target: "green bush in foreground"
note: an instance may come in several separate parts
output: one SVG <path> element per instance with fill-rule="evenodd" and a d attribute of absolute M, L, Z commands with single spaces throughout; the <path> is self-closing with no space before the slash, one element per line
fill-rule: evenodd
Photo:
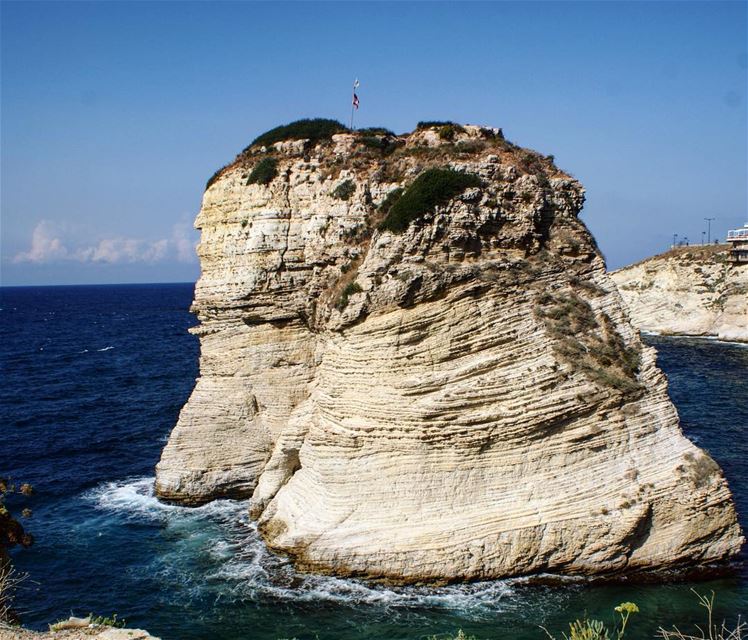
<path fill-rule="evenodd" d="M 277 174 L 277 159 L 270 157 L 263 159 L 254 167 L 249 176 L 247 181 L 247 185 L 252 184 L 259 184 L 266 185 L 270 183 Z"/>
<path fill-rule="evenodd" d="M 742 622 L 739 615 L 735 628 L 729 629 L 725 621 L 718 625 L 713 620 L 713 612 L 715 597 L 713 590 L 710 597 L 699 594 L 695 589 L 690 590 L 697 596 L 699 605 L 706 610 L 707 620 L 706 625 L 701 626 L 695 625 L 696 631 L 694 635 L 684 633 L 675 627 L 670 630 L 659 627 L 656 637 L 662 640 L 743 640 L 744 634 L 748 627 L 748 623 Z M 638 606 L 632 602 L 624 602 L 614 608 L 618 618 L 611 628 L 601 621 L 585 618 L 569 624 L 570 634 L 562 633 L 561 637 L 565 640 L 623 640 L 627 629 L 629 618 L 631 614 L 640 612 Z M 427 640 L 479 640 L 474 636 L 467 636 L 461 629 L 455 634 L 448 633 L 428 636 Z M 550 640 L 555 640 L 555 636 L 551 635 L 545 627 L 540 627 Z M 491 636 L 495 638 L 503 637 L 505 633 Z"/>
<path fill-rule="evenodd" d="M 742 622 L 739 615 L 736 626 L 732 629 L 728 628 L 725 620 L 718 626 L 713 620 L 713 613 L 715 594 L 712 590 L 710 598 L 698 593 L 695 589 L 691 589 L 698 599 L 698 604 L 706 610 L 707 622 L 705 627 L 695 625 L 698 634 L 684 633 L 674 625 L 670 631 L 660 627 L 656 636 L 664 640 L 741 640 L 748 629 L 748 624 Z"/>
<path fill-rule="evenodd" d="M 629 617 L 633 613 L 639 612 L 638 606 L 634 603 L 630 602 L 625 602 L 615 607 L 615 612 L 619 614 L 620 618 L 620 626 L 615 630 L 609 630 L 603 622 L 598 620 L 591 620 L 586 617 L 581 620 L 578 619 L 569 624 L 570 630 L 569 635 L 562 633 L 563 640 L 623 640 Z M 555 640 L 555 637 L 550 634 L 544 627 L 541 627 L 546 633 L 550 640 Z"/>
<path fill-rule="evenodd" d="M 273 128 L 254 139 L 250 146 L 268 146 L 281 141 L 292 140 L 309 139 L 314 143 L 324 139 L 329 139 L 335 134 L 348 131 L 347 127 L 336 120 L 321 118 L 304 119 Z"/>
<path fill-rule="evenodd" d="M 380 230 L 388 230 L 398 233 L 405 231 L 411 223 L 438 206 L 444 204 L 470 187 L 480 187 L 482 183 L 479 177 L 473 174 L 459 172 L 449 168 L 429 169 L 418 176 L 415 180 L 390 207 L 387 216 L 379 226 Z"/>
<path fill-rule="evenodd" d="M 9 508 L 6 500 L 24 496 L 21 500 L 29 498 L 33 495 L 34 491 L 31 485 L 24 483 L 17 486 L 12 482 L 10 478 L 0 477 L 0 624 L 7 623 L 18 623 L 18 618 L 12 607 L 12 603 L 17 587 L 22 583 L 26 576 L 17 572 L 11 564 L 8 550 L 18 545 L 25 548 L 34 544 L 33 536 L 25 531 L 23 525 Z M 31 510 L 20 505 L 13 511 L 20 511 L 20 517 L 28 519 L 31 515 Z"/>

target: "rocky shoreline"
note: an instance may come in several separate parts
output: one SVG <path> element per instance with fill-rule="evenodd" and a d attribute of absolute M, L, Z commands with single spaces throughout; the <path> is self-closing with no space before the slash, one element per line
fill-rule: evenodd
<path fill-rule="evenodd" d="M 92 624 L 89 618 L 72 618 L 52 625 L 50 630 L 46 632 L 33 631 L 17 626 L 11 626 L 0 624 L 0 640 L 159 640 L 159 638 L 152 636 L 146 631 L 139 629 L 123 628 Z"/>
<path fill-rule="evenodd" d="M 611 273 L 629 312 L 632 323 L 641 330 L 663 335 L 704 336 L 732 342 L 748 342 L 748 264 L 731 264 L 727 245 L 707 246 L 680 247 Z"/>

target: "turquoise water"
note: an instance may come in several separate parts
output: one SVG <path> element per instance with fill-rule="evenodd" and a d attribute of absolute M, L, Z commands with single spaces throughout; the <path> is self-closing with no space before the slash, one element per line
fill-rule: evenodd
<path fill-rule="evenodd" d="M 197 375 L 197 341 L 185 331 L 195 322 L 187 311 L 192 295 L 192 285 L 147 285 L 139 286 L 26 288 L 0 289 L 0 356 L 3 383 L 0 387 L 0 416 L 5 433 L 0 474 L 32 482 L 38 490 L 29 527 L 38 541 L 32 549 L 13 554 L 19 568 L 31 575 L 18 601 L 25 623 L 36 629 L 72 613 L 115 613 L 167 640 L 208 638 L 273 640 L 286 637 L 327 640 L 426 638 L 430 634 L 454 632 L 459 628 L 480 638 L 543 639 L 539 624 L 560 631 L 568 620 L 587 612 L 595 616 L 612 616 L 612 607 L 624 600 L 637 601 L 642 611 L 633 621 L 631 638 L 652 637 L 660 621 L 683 625 L 702 619 L 690 587 L 718 592 L 718 616 L 748 613 L 748 575 L 743 567 L 730 578 L 698 583 L 593 585 L 568 581 L 550 586 L 517 579 L 439 588 L 386 588 L 357 581 L 297 574 L 287 562 L 265 551 L 241 501 L 218 501 L 197 509 L 163 505 L 152 497 L 153 466 Z M 737 501 L 744 528 L 748 511 L 748 480 L 743 469 L 748 455 L 748 348 L 711 341 L 647 337 L 657 349 L 687 436 L 709 450 L 725 471 Z"/>

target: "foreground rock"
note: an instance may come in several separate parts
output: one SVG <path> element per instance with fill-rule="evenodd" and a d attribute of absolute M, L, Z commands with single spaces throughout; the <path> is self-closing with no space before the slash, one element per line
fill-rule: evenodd
<path fill-rule="evenodd" d="M 0 625 L 0 640 L 144 640 L 160 640 L 145 631 L 139 629 L 117 628 L 97 625 L 91 626 L 88 619 L 71 618 L 68 620 L 52 626 L 58 630 L 51 630 L 47 632 L 39 632 L 27 630 L 20 627 L 15 627 Z"/>
<path fill-rule="evenodd" d="M 701 336 L 713 336 L 723 340 L 748 342 L 748 264 L 730 264 L 728 246 L 714 246 L 678 248 L 611 273 L 630 312 L 632 323 L 642 330 L 666 334 Z"/>
<path fill-rule="evenodd" d="M 584 198 L 582 186 L 546 158 L 506 143 L 499 131 L 468 127 L 451 133 L 429 127 L 404 137 L 340 134 L 322 143 L 282 142 L 267 150 L 251 148 L 218 174 L 206 192 L 196 224 L 203 232 L 198 250 L 202 267 L 193 308 L 200 321 L 201 375 L 157 466 L 156 491 L 164 499 L 195 505 L 222 496 L 251 497 L 251 512 L 270 547 L 291 556 L 301 569 L 406 582 L 485 579 L 542 572 L 613 575 L 722 562 L 738 553 L 742 540 L 730 492 L 717 463 L 683 436 L 653 349 L 642 345 L 590 234 L 578 217 Z M 376 228 L 396 226 L 380 206 L 397 187 L 406 187 L 431 167 L 448 167 L 480 177 L 480 182 L 421 215 L 400 233 Z M 277 160 L 277 176 L 266 185 L 246 183 L 261 160 L 270 156 Z"/>

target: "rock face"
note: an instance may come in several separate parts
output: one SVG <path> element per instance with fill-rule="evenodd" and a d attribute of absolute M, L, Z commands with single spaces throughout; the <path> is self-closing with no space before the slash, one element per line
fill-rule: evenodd
<path fill-rule="evenodd" d="M 634 325 L 643 330 L 666 334 L 705 336 L 714 336 L 724 340 L 748 342 L 748 264 L 731 264 L 728 259 L 729 247 L 719 246 L 679 248 L 611 273 L 628 308 Z"/>
<path fill-rule="evenodd" d="M 202 266 L 193 308 L 200 321 L 201 375 L 158 464 L 156 490 L 165 499 L 193 505 L 223 496 L 251 496 L 251 512 L 271 548 L 290 555 L 301 569 L 406 582 L 484 579 L 541 572 L 610 575 L 723 561 L 738 553 L 742 540 L 730 492 L 717 464 L 683 436 L 653 349 L 644 346 L 628 320 L 592 237 L 578 217 L 585 196 L 581 185 L 546 158 L 507 143 L 499 130 L 460 126 L 445 134 L 443 128 L 422 128 L 407 136 L 342 133 L 321 142 L 281 142 L 265 150 L 251 147 L 218 174 L 206 192 L 196 225 L 203 232 L 198 251 Z M 406 187 L 431 167 L 446 167 L 478 176 L 482 182 L 429 209 L 399 233 L 378 228 L 397 188 Z M 265 157 L 277 158 L 277 176 L 267 184 L 247 184 L 253 168 Z"/>

